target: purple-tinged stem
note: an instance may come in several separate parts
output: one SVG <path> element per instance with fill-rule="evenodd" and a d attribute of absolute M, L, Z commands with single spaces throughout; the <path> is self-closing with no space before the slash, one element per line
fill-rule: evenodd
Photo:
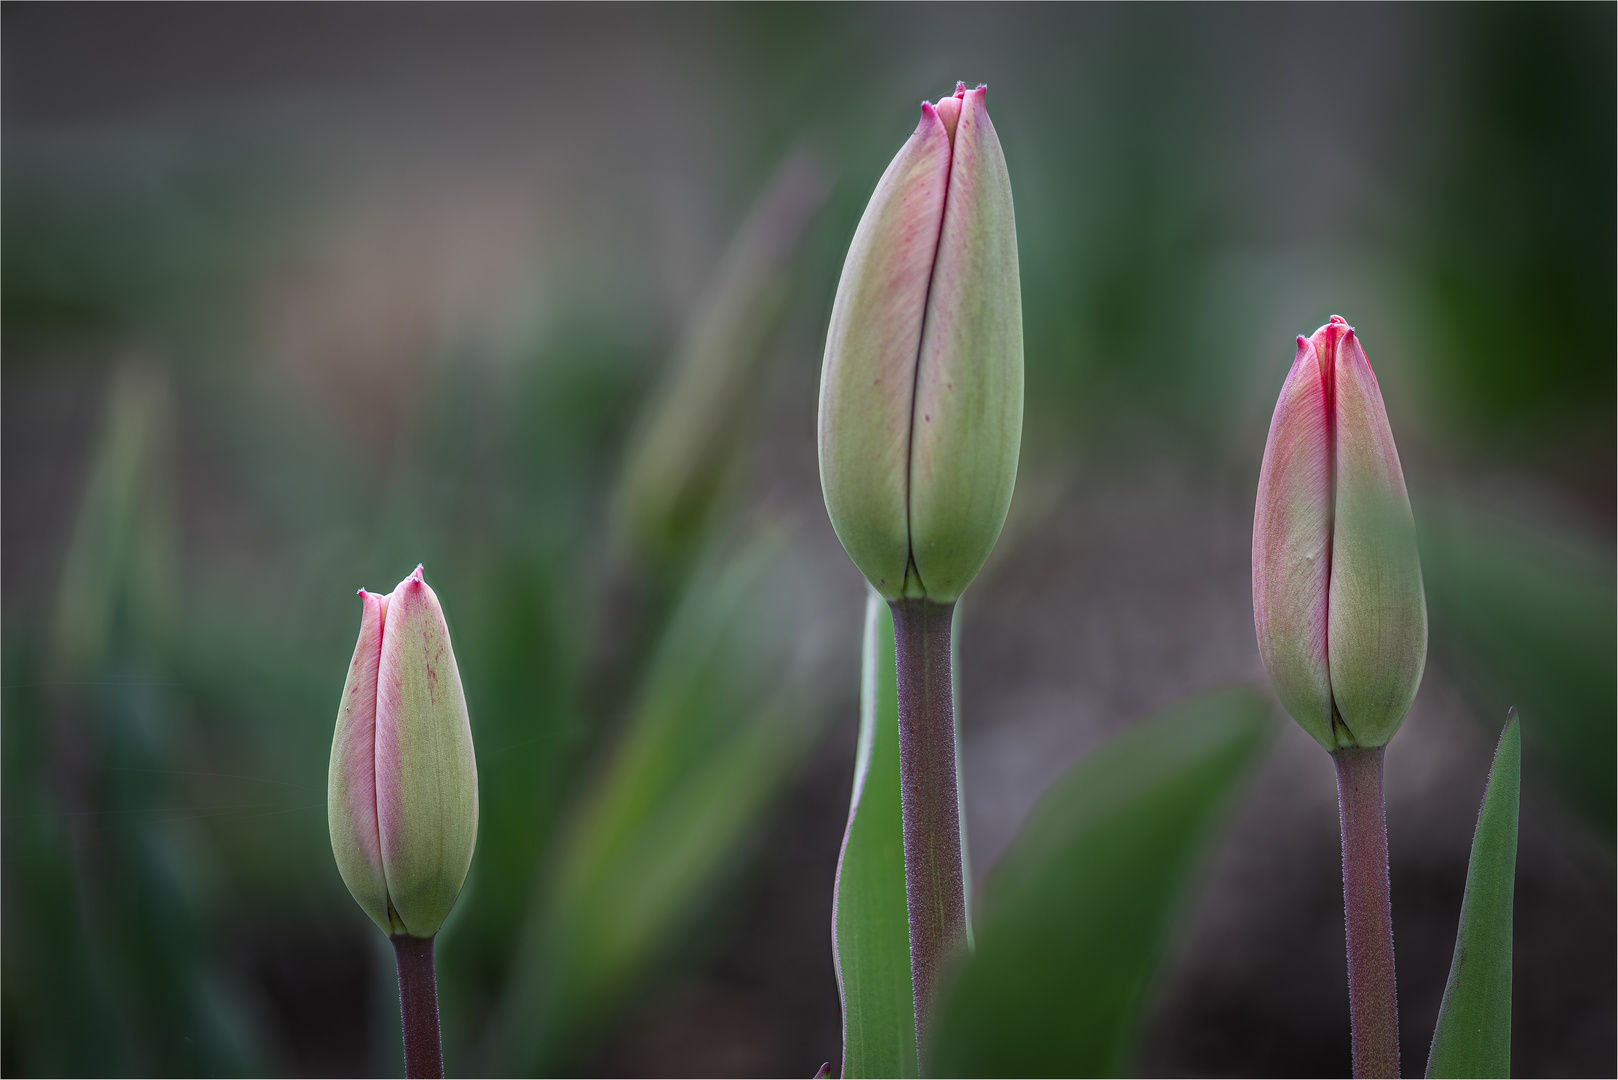
<path fill-rule="evenodd" d="M 910 948 L 918 1049 L 932 1010 L 940 976 L 953 955 L 965 944 L 965 898 L 959 812 L 950 635 L 954 605 L 919 599 L 901 599 L 891 603 L 895 631 L 902 809 Z"/>
<path fill-rule="evenodd" d="M 1386 1078 L 1399 1076 L 1398 1020 L 1383 779 L 1384 748 L 1348 747 L 1333 752 L 1338 777 L 1353 1065 L 1354 1078 Z"/>
<path fill-rule="evenodd" d="M 402 1023 L 406 1078 L 442 1079 L 443 1071 L 432 938 L 418 938 L 402 934 L 391 937 L 396 956 Z"/>

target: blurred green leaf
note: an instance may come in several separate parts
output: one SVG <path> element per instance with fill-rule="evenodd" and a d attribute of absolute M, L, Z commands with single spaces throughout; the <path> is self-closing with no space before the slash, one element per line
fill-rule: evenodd
<path fill-rule="evenodd" d="M 1472 848 L 1453 959 L 1432 1042 L 1426 1075 L 1430 1077 L 1509 1077 L 1510 1061 L 1513 911 L 1521 765 L 1521 726 L 1514 711 L 1502 732 L 1482 804 Z"/>
<path fill-rule="evenodd" d="M 168 638 L 174 618 L 175 542 L 170 471 L 172 405 L 168 379 L 149 359 L 129 355 L 113 369 L 101 434 L 59 582 L 54 630 L 55 660 L 59 676 L 76 680 L 105 662 L 117 634 L 147 650 Z"/>
<path fill-rule="evenodd" d="M 988 881 L 978 922 L 976 951 L 964 964 L 931 1029 L 925 1073 L 940 1076 L 1109 1076 L 1130 1074 L 1147 997 L 1198 865 L 1235 794 L 1273 729 L 1270 707 L 1248 687 L 1231 687 L 1203 694 L 1157 714 L 1108 743 L 1060 778 L 1037 804 L 1023 829 Z"/>
<path fill-rule="evenodd" d="M 791 571 L 784 537 L 768 526 L 732 557 L 699 575 L 665 631 L 632 717 L 558 839 L 558 860 L 546 877 L 537 918 L 494 1052 L 496 1068 L 516 1072 L 562 1070 L 588 1043 L 598 1024 L 640 978 L 703 921 L 702 917 L 750 841 L 759 836 L 768 804 L 789 776 L 818 727 L 795 638 L 778 614 L 803 608 L 790 593 L 799 581 Z"/>
<path fill-rule="evenodd" d="M 692 319 L 663 385 L 654 392 L 643 426 L 628 455 L 616 498 L 619 528 L 643 558 L 654 565 L 679 559 L 708 522 L 717 496 L 738 460 L 735 451 L 739 436 L 750 430 L 744 415 L 759 382 L 760 369 L 790 296 L 790 272 L 805 238 L 829 195 L 829 182 L 809 152 L 799 149 L 785 158 L 733 240 L 706 298 Z"/>
<path fill-rule="evenodd" d="M 1614 832 L 1615 775 L 1612 762 L 1618 749 L 1618 689 L 1618 632 L 1612 615 L 1618 587 L 1611 554 L 1576 536 L 1481 513 L 1454 503 L 1425 504 L 1418 513 L 1425 584 L 1431 613 L 1433 648 L 1467 687 L 1482 715 L 1498 715 L 1514 704 L 1530 722 L 1524 739 L 1531 777 L 1536 768 L 1569 803 L 1611 838 Z"/>
<path fill-rule="evenodd" d="M 215 330 L 237 314 L 249 261 L 281 238 L 301 184 L 292 176 L 272 130 L 264 127 L 246 139 L 187 138 L 151 141 L 143 147 L 100 133 L 14 130 L 0 208 L 8 222 L 7 259 L 0 273 L 0 306 L 7 345 L 34 345 L 78 336 L 190 341 Z"/>
<path fill-rule="evenodd" d="M 1489 451 L 1585 472 L 1612 441 L 1614 376 L 1607 340 L 1616 310 L 1610 238 L 1614 229 L 1613 147 L 1584 133 L 1609 129 L 1617 118 L 1611 94 L 1613 10 L 1603 8 L 1498 5 L 1458 10 L 1450 33 L 1457 61 L 1452 75 L 1456 109 L 1434 151 L 1405 241 L 1415 241 L 1410 264 L 1428 288 L 1419 318 L 1429 335 L 1410 355 L 1428 380 L 1431 403 Z"/>
<path fill-rule="evenodd" d="M 49 659 L 37 668 L 49 678 L 8 693 L 6 720 L 6 851 L 30 859 L 20 887 L 7 892 L 7 919 L 28 928 L 26 948 L 6 950 L 5 997 L 11 1071 L 38 1073 L 213 1075 L 263 1072 L 232 976 L 208 958 L 205 919 L 216 861 L 203 836 L 194 773 L 172 768 L 193 734 L 174 676 L 177 539 L 173 494 L 173 405 L 168 373 L 149 358 L 130 353 L 111 366 L 105 410 L 57 587 Z M 85 1015 L 97 1018 L 99 1039 L 78 1036 Z"/>
<path fill-rule="evenodd" d="M 900 781 L 895 644 L 891 613 L 875 591 L 868 593 L 863 644 L 859 735 L 849 821 L 838 866 L 833 914 L 834 955 L 843 1007 L 843 1077 L 915 1077 L 919 1075 L 910 963 Z"/>

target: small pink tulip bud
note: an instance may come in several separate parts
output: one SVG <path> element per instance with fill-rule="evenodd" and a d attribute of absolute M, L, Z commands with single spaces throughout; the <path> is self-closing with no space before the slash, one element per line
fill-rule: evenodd
<path fill-rule="evenodd" d="M 1378 384 L 1354 330 L 1337 315 L 1310 338 L 1298 337 L 1298 352 L 1278 399 L 1265 450 L 1257 497 L 1253 541 L 1253 601 L 1259 650 L 1280 700 L 1300 725 L 1328 749 L 1383 746 L 1396 733 L 1419 687 L 1426 655 L 1427 615 L 1412 515 L 1398 455 Z"/>
<path fill-rule="evenodd" d="M 469 869 L 476 838 L 478 813 L 477 775 L 467 708 L 442 609 L 419 567 L 387 597 L 361 590 L 362 623 L 336 723 L 328 780 L 328 819 L 334 854 L 342 877 L 361 908 L 390 936 L 433 937 L 453 906 Z"/>
<path fill-rule="evenodd" d="M 1016 477 L 1023 409 L 1023 351 L 1018 257 L 1011 188 L 1003 155 L 986 107 L 986 87 L 969 91 L 960 83 L 954 95 L 922 106 L 920 123 L 879 180 L 850 246 L 833 305 L 823 366 L 818 425 L 819 464 L 828 515 L 850 558 L 882 596 L 891 601 L 904 596 L 953 603 L 981 569 L 1003 526 Z"/>

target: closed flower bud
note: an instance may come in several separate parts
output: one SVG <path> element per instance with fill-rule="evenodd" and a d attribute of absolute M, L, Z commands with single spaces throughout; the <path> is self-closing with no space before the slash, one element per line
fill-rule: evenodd
<path fill-rule="evenodd" d="M 440 602 L 418 568 L 387 597 L 361 590 L 362 623 L 336 723 L 328 779 L 328 820 L 333 849 L 341 875 L 360 907 L 390 936 L 433 937 L 449 913 L 464 883 L 475 845 L 478 814 L 477 776 L 468 713 Z"/>
<path fill-rule="evenodd" d="M 855 233 L 834 301 L 822 374 L 818 434 L 821 477 L 829 518 L 851 559 L 884 598 L 923 597 L 939 603 L 952 603 L 976 576 L 1000 533 L 1012 494 L 1020 445 L 1023 402 L 1023 354 L 1019 276 L 1012 194 L 1001 148 L 985 108 L 986 87 L 967 91 L 963 84 L 936 105 L 923 102 L 920 123 L 882 176 Z"/>
<path fill-rule="evenodd" d="M 1400 726 L 1419 686 L 1426 656 L 1427 616 L 1413 521 L 1402 470 L 1378 384 L 1354 330 L 1335 315 L 1311 339 L 1298 338 L 1298 353 L 1280 394 L 1265 449 L 1256 505 L 1253 541 L 1253 601 L 1259 649 L 1281 702 L 1304 729 L 1330 751 L 1344 746 L 1377 747 L 1387 743 Z"/>

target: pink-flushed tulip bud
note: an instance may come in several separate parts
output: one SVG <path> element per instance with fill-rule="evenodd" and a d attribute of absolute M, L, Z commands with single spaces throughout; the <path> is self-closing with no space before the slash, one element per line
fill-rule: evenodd
<path fill-rule="evenodd" d="M 876 187 L 853 238 L 833 305 L 822 375 L 818 435 L 821 476 L 829 517 L 850 558 L 883 597 L 953 602 L 979 572 L 1004 524 L 1017 472 L 1023 408 L 1023 355 L 1019 271 L 1011 190 L 1003 154 L 987 112 L 985 86 L 969 91 L 960 83 L 954 95 L 922 106 L 921 120 Z"/>
<path fill-rule="evenodd" d="M 433 937 L 453 906 L 469 869 L 476 837 L 478 813 L 477 774 L 467 708 L 442 609 L 420 566 L 387 596 L 361 590 L 362 621 L 335 728 L 328 780 L 328 819 L 334 854 L 342 877 L 361 908 L 390 936 Z"/>
<path fill-rule="evenodd" d="M 1353 328 L 1337 315 L 1310 338 L 1299 337 L 1297 354 L 1279 397 L 1266 444 L 1258 490 L 1253 537 L 1253 600 L 1259 650 L 1280 700 L 1300 725 L 1326 748 L 1384 746 L 1399 728 L 1421 682 L 1427 645 L 1427 615 L 1413 521 L 1402 470 L 1378 384 Z"/>

